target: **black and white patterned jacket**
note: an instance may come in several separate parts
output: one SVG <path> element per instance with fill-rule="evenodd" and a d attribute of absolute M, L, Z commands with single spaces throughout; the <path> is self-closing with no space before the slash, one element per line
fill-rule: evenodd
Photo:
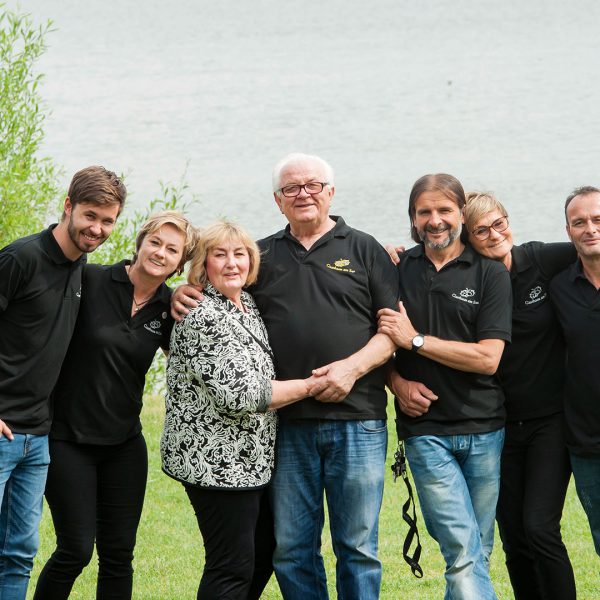
<path fill-rule="evenodd" d="M 165 423 L 161 441 L 162 469 L 172 477 L 182 482 L 208 488 L 254 488 L 266 485 L 270 480 L 273 468 L 277 417 L 274 412 L 264 412 L 272 394 L 271 381 L 275 375 L 265 327 L 252 298 L 248 293 L 242 291 L 242 300 L 248 312 L 244 313 L 209 284 L 204 291 L 204 300 L 173 328 L 167 370 L 167 387 Z"/>

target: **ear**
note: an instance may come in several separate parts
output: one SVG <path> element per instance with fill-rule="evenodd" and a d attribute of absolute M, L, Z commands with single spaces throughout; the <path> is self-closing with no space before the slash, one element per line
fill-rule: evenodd
<path fill-rule="evenodd" d="M 569 224 L 566 224 L 565 227 L 567 235 L 570 241 L 573 242 L 572 236 L 571 236 Z"/>
<path fill-rule="evenodd" d="M 67 196 L 65 199 L 63 208 L 64 212 L 64 215 L 69 216 L 71 215 L 73 208 L 69 197 Z"/>
<path fill-rule="evenodd" d="M 278 192 L 274 192 L 273 195 L 276 203 L 281 213 L 283 214 L 282 203 L 281 199 L 277 193 Z"/>
<path fill-rule="evenodd" d="M 329 186 L 330 193 L 329 198 L 330 202 L 332 200 L 335 193 L 335 186 Z"/>

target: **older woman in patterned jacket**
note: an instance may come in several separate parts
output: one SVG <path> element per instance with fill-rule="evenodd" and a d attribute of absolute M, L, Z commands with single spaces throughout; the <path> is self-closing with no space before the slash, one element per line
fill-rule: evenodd
<path fill-rule="evenodd" d="M 167 372 L 166 418 L 161 443 L 163 471 L 183 484 L 194 509 L 205 546 L 205 564 L 197 599 L 244 599 L 259 598 L 271 574 L 274 543 L 271 516 L 266 489 L 272 475 L 277 418 L 275 409 L 310 396 L 315 387 L 315 379 L 276 381 L 271 353 L 265 328 L 252 297 L 242 289 L 256 281 L 260 259 L 258 248 L 245 231 L 234 223 L 219 222 L 202 231 L 187 281 L 204 287 L 204 300 L 173 328 Z"/>

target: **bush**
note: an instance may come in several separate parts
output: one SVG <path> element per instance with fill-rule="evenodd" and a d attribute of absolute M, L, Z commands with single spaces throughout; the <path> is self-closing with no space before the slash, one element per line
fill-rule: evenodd
<path fill-rule="evenodd" d="M 48 158 L 40 158 L 39 152 L 44 136 L 43 126 L 46 116 L 38 90 L 42 75 L 34 74 L 34 65 L 46 49 L 45 36 L 51 31 L 52 21 L 35 28 L 29 15 L 8 10 L 0 3 L 0 198 L 1 202 L 0 219 L 0 249 L 13 240 L 41 229 L 55 204 L 59 189 L 58 180 L 61 170 Z"/>

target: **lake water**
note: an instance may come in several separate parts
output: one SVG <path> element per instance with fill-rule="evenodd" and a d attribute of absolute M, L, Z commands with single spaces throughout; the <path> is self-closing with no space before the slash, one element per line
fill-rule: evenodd
<path fill-rule="evenodd" d="M 21 5 L 39 22 L 52 18 L 56 31 L 48 36 L 49 49 L 38 65 L 46 77 L 41 91 L 53 115 L 47 120 L 45 152 L 65 167 L 64 186 L 76 169 L 95 163 L 127 174 L 131 207 L 142 205 L 158 193 L 158 181 L 178 181 L 187 166 L 187 181 L 200 202 L 191 215 L 199 226 L 223 215 L 243 223 L 256 238 L 269 234 L 285 225 L 271 196 L 270 175 L 273 164 L 290 150 L 316 153 L 328 160 L 337 172 L 333 214 L 342 214 L 348 223 L 373 234 L 381 241 L 408 242 L 407 195 L 415 179 L 425 173 L 444 171 L 456 175 L 468 189 L 494 190 L 508 208 L 516 239 L 565 240 L 562 208 L 565 196 L 578 184 L 600 185 L 600 4 L 595 0 L 414 1 L 398 0 L 303 0 L 208 1 L 204 0 L 22 0 Z"/>

